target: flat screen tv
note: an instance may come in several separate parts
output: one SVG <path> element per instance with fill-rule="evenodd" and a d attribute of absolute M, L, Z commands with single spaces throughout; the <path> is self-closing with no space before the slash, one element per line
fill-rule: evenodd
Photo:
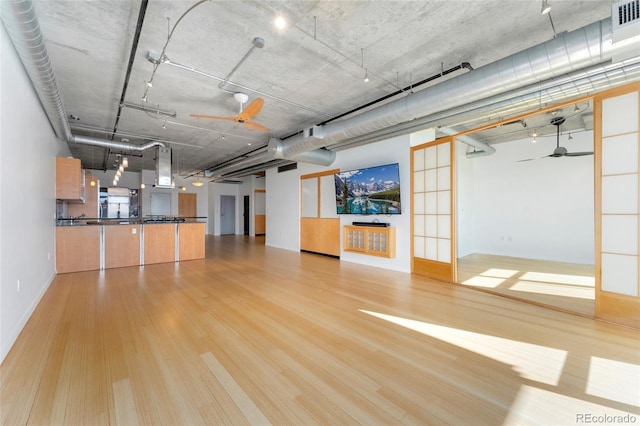
<path fill-rule="evenodd" d="M 337 214 L 382 215 L 392 215 L 401 214 L 399 167 L 398 163 L 341 172 L 334 175 L 336 191 Z"/>

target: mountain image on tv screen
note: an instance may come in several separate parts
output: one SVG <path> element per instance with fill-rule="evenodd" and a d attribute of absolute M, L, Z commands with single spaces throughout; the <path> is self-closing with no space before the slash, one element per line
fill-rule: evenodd
<path fill-rule="evenodd" d="M 334 175 L 336 194 L 337 214 L 355 214 L 366 215 L 373 214 L 392 215 L 401 213 L 399 167 L 396 163 L 375 167 L 341 172 Z"/>

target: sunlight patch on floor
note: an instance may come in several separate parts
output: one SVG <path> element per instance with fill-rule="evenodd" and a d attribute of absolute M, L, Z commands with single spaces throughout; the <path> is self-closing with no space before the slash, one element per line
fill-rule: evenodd
<path fill-rule="evenodd" d="M 494 288 L 506 281 L 506 279 L 511 277 L 519 273 L 519 271 L 515 270 L 500 269 L 496 268 L 492 268 L 485 271 L 480 274 L 470 278 L 461 283 L 463 284 L 480 287 L 490 288 Z"/>
<path fill-rule="evenodd" d="M 586 393 L 595 396 L 635 406 L 640 406 L 640 365 L 619 361 L 597 357 L 591 357 Z"/>
<path fill-rule="evenodd" d="M 520 278 L 527 281 L 535 281 L 544 283 L 563 284 L 577 286 L 591 287 L 591 288 L 595 287 L 595 278 L 592 276 L 587 276 L 563 274 L 532 272 L 525 272 Z"/>
<path fill-rule="evenodd" d="M 557 385 L 567 356 L 567 351 L 488 335 L 409 319 L 360 309 L 361 312 L 407 328 L 438 339 L 484 356 L 509 365 L 524 378 L 551 385 Z"/>
<path fill-rule="evenodd" d="M 584 299 L 590 300 L 594 300 L 595 296 L 595 289 L 593 288 L 584 287 L 569 285 L 552 284 L 546 283 L 527 281 L 518 281 L 510 287 L 510 290 L 523 292 L 559 296 Z"/>
<path fill-rule="evenodd" d="M 612 419 L 620 417 L 621 419 L 634 417 L 637 423 L 640 416 L 595 403 L 526 385 L 522 385 L 515 399 L 511 405 L 509 412 L 503 424 L 508 425 L 526 425 L 530 424 L 543 425 L 602 424 L 612 424 Z M 615 423 L 624 423 L 631 424 L 630 419 L 625 422 L 620 421 Z M 610 421 L 596 421 L 601 418 Z"/>

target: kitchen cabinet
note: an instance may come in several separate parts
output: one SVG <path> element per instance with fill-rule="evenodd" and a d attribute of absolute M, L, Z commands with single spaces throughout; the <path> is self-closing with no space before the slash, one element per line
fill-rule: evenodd
<path fill-rule="evenodd" d="M 100 236 L 101 230 L 101 226 L 60 226 L 56 228 L 56 267 L 57 273 L 63 273 L 96 270 L 100 269 L 100 260 L 101 240 Z"/>
<path fill-rule="evenodd" d="M 80 159 L 61 157 L 56 157 L 56 199 L 80 202 L 84 202 L 84 172 L 81 167 L 81 163 Z"/>
<path fill-rule="evenodd" d="M 88 218 L 96 218 L 100 217 L 99 206 L 99 180 L 87 170 L 85 170 L 85 178 L 86 186 L 84 192 L 84 203 L 68 203 L 68 216 L 79 217 L 83 214 Z M 95 185 L 91 185 L 92 181 Z"/>
<path fill-rule="evenodd" d="M 176 262 L 176 224 L 146 224 L 143 226 L 144 264 L 149 264 L 169 262 Z"/>
<path fill-rule="evenodd" d="M 178 225 L 179 253 L 179 261 L 199 259 L 203 259 L 205 256 L 205 223 L 181 223 Z"/>
<path fill-rule="evenodd" d="M 128 225 L 117 224 L 113 225 L 104 225 L 104 267 L 105 269 L 140 265 L 140 241 L 141 225 Z"/>

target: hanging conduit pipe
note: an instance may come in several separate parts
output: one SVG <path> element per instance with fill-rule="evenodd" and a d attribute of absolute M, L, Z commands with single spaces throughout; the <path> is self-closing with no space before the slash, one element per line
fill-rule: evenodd
<path fill-rule="evenodd" d="M 621 43 L 613 44 L 611 20 L 605 19 L 574 31 L 563 34 L 551 40 L 428 88 L 350 118 L 315 127 L 284 141 L 280 140 L 270 141 L 268 154 L 273 158 L 292 159 L 304 152 L 311 151 L 406 122 L 425 117 L 470 103 L 511 91 L 588 67 L 611 62 L 613 58 L 625 48 Z"/>
<path fill-rule="evenodd" d="M 495 153 L 496 149 L 492 146 L 466 135 L 456 137 L 456 140 L 460 141 L 464 143 L 473 147 L 476 151 L 468 152 L 466 154 L 467 158 L 471 158 L 476 157 L 490 155 Z M 444 126 L 439 126 L 438 129 L 443 133 L 450 136 L 460 133 L 452 128 Z"/>
<path fill-rule="evenodd" d="M 39 25 L 33 4 L 31 0 L 1 0 L 0 5 L 0 17 L 36 91 L 44 110 L 57 137 L 69 143 L 87 144 L 107 148 L 135 151 L 141 151 L 156 146 L 166 147 L 165 143 L 157 141 L 150 142 L 141 146 L 90 137 L 72 135 L 61 95 Z"/>

